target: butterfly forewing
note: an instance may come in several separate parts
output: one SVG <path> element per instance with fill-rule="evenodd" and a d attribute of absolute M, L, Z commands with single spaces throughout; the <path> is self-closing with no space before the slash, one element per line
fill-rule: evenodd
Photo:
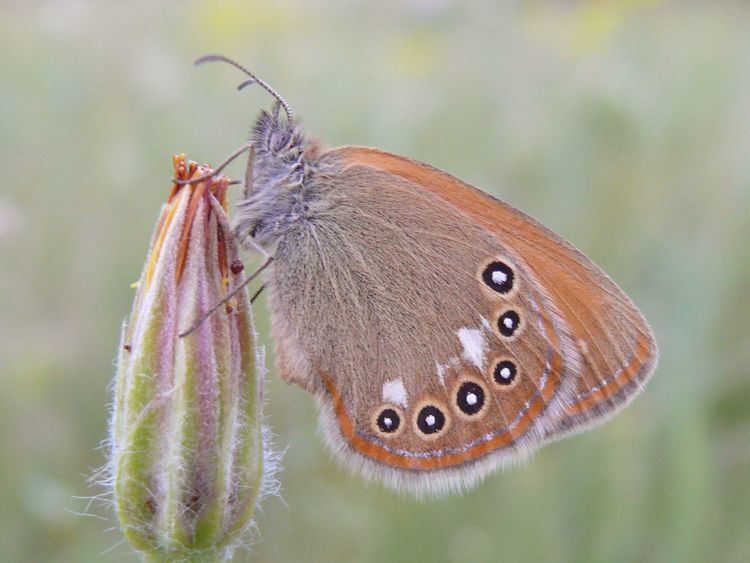
<path fill-rule="evenodd" d="M 521 257 L 572 331 L 574 348 L 566 356 L 574 362 L 581 361 L 580 369 L 576 370 L 576 391 L 567 401 L 564 418 L 551 422 L 545 434 L 551 439 L 591 424 L 616 412 L 639 391 L 655 368 L 658 352 L 650 327 L 629 298 L 606 274 L 569 243 L 525 214 L 437 169 L 402 157 L 371 149 L 349 147 L 338 150 L 338 156 L 353 166 L 364 166 L 404 179 L 418 192 L 427 192 L 435 195 L 444 203 L 472 220 L 474 224 L 494 234 Z"/>

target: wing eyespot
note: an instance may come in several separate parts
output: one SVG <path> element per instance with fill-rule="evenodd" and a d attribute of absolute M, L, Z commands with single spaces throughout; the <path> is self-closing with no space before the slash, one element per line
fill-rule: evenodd
<path fill-rule="evenodd" d="M 413 423 L 415 433 L 421 438 L 427 440 L 433 440 L 445 434 L 450 426 L 451 420 L 447 409 L 439 402 L 432 400 L 428 400 L 422 402 L 415 411 Z"/>
<path fill-rule="evenodd" d="M 518 284 L 518 280 L 516 268 L 505 258 L 494 258 L 487 262 L 479 274 L 480 279 L 484 286 L 494 295 L 499 295 L 503 297 L 509 297 L 516 292 Z"/>
<path fill-rule="evenodd" d="M 457 415 L 466 420 L 479 420 L 486 412 L 489 404 L 488 399 L 488 391 L 484 384 L 478 380 L 473 378 L 462 378 L 454 389 L 453 398 L 453 405 Z"/>
<path fill-rule="evenodd" d="M 482 278 L 485 284 L 491 289 L 501 294 L 505 294 L 511 291 L 513 287 L 515 275 L 513 270 L 505 262 L 497 260 L 490 263 L 486 266 L 482 274 Z"/>
<path fill-rule="evenodd" d="M 520 370 L 517 362 L 513 359 L 504 357 L 496 360 L 493 365 L 491 373 L 492 379 L 495 385 L 499 388 L 506 390 L 511 388 L 517 384 L 520 376 Z"/>
<path fill-rule="evenodd" d="M 404 415 L 401 409 L 394 405 L 385 404 L 379 407 L 372 416 L 371 426 L 376 435 L 381 437 L 390 438 L 397 436 L 402 432 L 404 425 Z"/>
<path fill-rule="evenodd" d="M 519 335 L 523 328 L 524 322 L 521 314 L 517 309 L 509 308 L 500 313 L 497 318 L 495 325 L 496 330 L 498 334 L 502 339 L 507 340 L 516 338 Z"/>

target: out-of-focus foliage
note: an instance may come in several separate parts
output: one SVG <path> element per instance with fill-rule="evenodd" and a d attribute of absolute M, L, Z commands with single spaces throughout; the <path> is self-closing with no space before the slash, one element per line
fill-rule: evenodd
<path fill-rule="evenodd" d="M 271 498 L 257 520 L 262 538 L 253 548 L 258 561 L 748 561 L 750 555 L 750 155 L 750 7 L 741 2 L 682 3 L 614 0 L 603 2 L 302 1 L 95 2 L 91 0 L 52 0 L 45 2 L 3 2 L 0 11 L 0 151 L 3 162 L 0 207 L 0 553 L 6 561 L 136 561 L 114 526 L 108 506 L 78 498 L 103 492 L 86 480 L 106 459 L 98 444 L 104 439 L 120 322 L 126 316 L 170 170 L 170 155 L 179 151 L 216 163 L 242 143 L 257 109 L 271 102 L 260 90 L 233 91 L 243 77 L 228 67 L 192 68 L 193 58 L 219 50 L 247 64 L 283 93 L 311 130 L 333 144 L 372 145 L 427 161 L 497 194 L 557 230 L 591 256 L 629 292 L 653 324 L 662 349 L 662 362 L 650 386 L 627 411 L 602 428 L 543 449 L 527 466 L 493 476 L 469 495 L 417 504 L 347 475 L 332 463 L 316 433 L 315 409 L 308 395 L 270 375 L 267 410 L 281 445 L 289 445 L 282 477 L 285 502 Z M 259 329 L 267 341 L 265 302 L 257 305 Z"/>

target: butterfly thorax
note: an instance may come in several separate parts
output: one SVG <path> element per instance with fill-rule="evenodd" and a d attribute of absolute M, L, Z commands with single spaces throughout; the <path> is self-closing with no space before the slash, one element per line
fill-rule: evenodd
<path fill-rule="evenodd" d="M 254 124 L 251 141 L 254 150 L 251 177 L 247 179 L 248 184 L 244 197 L 237 203 L 237 213 L 234 225 L 235 232 L 241 240 L 251 235 L 260 246 L 271 246 L 280 237 L 309 216 L 311 195 L 306 188 L 309 184 L 309 178 L 315 171 L 320 148 L 319 142 L 305 134 L 295 120 L 287 121 L 263 111 Z"/>

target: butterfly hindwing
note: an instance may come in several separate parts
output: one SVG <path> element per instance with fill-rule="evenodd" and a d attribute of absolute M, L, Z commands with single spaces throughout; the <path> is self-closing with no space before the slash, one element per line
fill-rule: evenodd
<path fill-rule="evenodd" d="M 280 239 L 268 281 L 274 333 L 282 375 L 314 393 L 321 402 L 324 433 L 335 452 L 352 466 L 398 487 L 434 491 L 463 487 L 501 463 L 514 460 L 534 449 L 565 419 L 564 408 L 573 395 L 581 363 L 571 329 L 523 257 L 495 233 L 462 214 L 433 193 L 418 190 L 412 182 L 391 172 L 349 162 L 333 151 L 329 163 L 323 158 L 321 179 L 312 176 L 310 187 L 318 196 L 313 221 Z"/>

